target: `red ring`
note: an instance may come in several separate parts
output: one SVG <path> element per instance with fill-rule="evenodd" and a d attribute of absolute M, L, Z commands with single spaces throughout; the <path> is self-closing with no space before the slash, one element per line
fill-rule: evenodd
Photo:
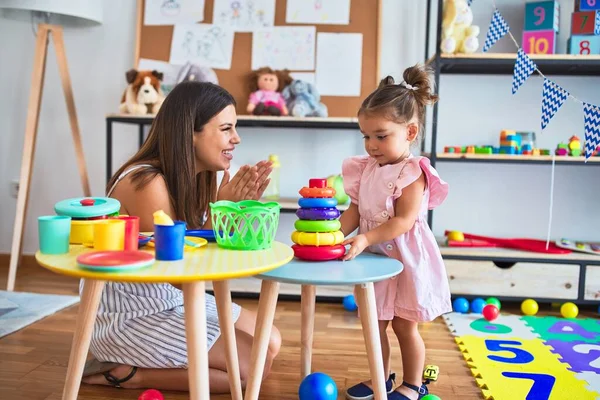
<path fill-rule="evenodd" d="M 298 193 L 304 198 L 332 198 L 336 193 L 335 189 L 329 187 L 321 188 L 317 188 L 303 187 Z"/>
<path fill-rule="evenodd" d="M 295 244 L 292 247 L 295 256 L 300 259 L 311 261 L 325 261 L 339 259 L 344 255 L 346 250 L 344 246 L 340 244 L 331 246 L 304 246 Z"/>

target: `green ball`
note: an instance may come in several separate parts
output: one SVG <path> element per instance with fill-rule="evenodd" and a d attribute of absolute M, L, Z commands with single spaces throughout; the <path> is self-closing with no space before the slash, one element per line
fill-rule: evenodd
<path fill-rule="evenodd" d="M 436 395 L 430 394 L 428 394 L 421 398 L 421 400 L 441 400 L 441 398 Z"/>
<path fill-rule="evenodd" d="M 496 298 L 495 297 L 491 297 L 486 300 L 486 304 L 491 304 L 495 305 L 498 309 L 499 310 L 501 309 L 501 305 L 500 301 Z"/>

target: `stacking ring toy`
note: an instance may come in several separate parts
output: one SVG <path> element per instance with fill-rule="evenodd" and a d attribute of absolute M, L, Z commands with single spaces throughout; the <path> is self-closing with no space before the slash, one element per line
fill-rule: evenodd
<path fill-rule="evenodd" d="M 300 245 L 321 246 L 330 246 L 340 244 L 344 241 L 344 236 L 341 231 L 329 232 L 314 232 L 314 233 L 294 231 L 291 236 L 292 241 L 296 244 Z"/>
<path fill-rule="evenodd" d="M 73 198 L 64 200 L 56 203 L 54 209 L 57 215 L 70 216 L 73 218 L 90 218 L 110 215 L 119 212 L 121 205 L 119 201 L 113 198 L 99 197 L 90 197 L 88 198 Z"/>
<path fill-rule="evenodd" d="M 345 254 L 345 246 L 341 245 L 329 246 L 323 247 L 311 246 L 307 246 L 293 245 L 292 248 L 296 257 L 304 260 L 315 261 L 325 261 L 337 259 L 341 257 Z"/>
<path fill-rule="evenodd" d="M 303 187 L 299 192 L 300 195 L 305 198 L 330 198 L 335 196 L 336 190 L 330 187 L 321 188 L 317 187 Z"/>
<path fill-rule="evenodd" d="M 340 220 L 334 220 L 313 221 L 303 220 L 296 220 L 294 225 L 296 230 L 302 232 L 332 232 L 340 230 L 341 226 Z"/>
<path fill-rule="evenodd" d="M 340 215 L 340 211 L 336 208 L 299 208 L 296 212 L 297 218 L 304 220 L 330 220 L 338 218 Z"/>
<path fill-rule="evenodd" d="M 336 207 L 338 203 L 335 198 L 300 198 L 298 201 L 299 206 L 302 208 L 329 208 Z"/>

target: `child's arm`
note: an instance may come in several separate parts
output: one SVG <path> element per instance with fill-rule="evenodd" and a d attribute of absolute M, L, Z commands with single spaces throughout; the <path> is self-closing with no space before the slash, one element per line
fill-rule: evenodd
<path fill-rule="evenodd" d="M 344 237 L 355 231 L 359 225 L 359 216 L 358 207 L 355 203 L 351 203 L 348 209 L 341 214 L 340 219 L 341 226 L 341 230 L 344 236 Z"/>
<path fill-rule="evenodd" d="M 346 240 L 343 244 L 351 244 L 351 247 L 343 258 L 345 260 L 349 260 L 360 254 L 366 247 L 384 242 L 389 241 L 409 231 L 414 225 L 420 209 L 425 187 L 425 178 L 423 173 L 417 180 L 406 187 L 402 191 L 402 195 L 395 201 L 395 216 L 386 222 L 374 229 L 368 232 Z"/>

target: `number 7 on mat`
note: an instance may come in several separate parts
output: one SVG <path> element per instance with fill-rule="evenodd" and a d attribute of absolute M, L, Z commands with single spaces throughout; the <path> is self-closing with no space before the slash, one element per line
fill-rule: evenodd
<path fill-rule="evenodd" d="M 508 378 L 525 379 L 533 380 L 533 384 L 525 400 L 548 400 L 555 382 L 555 377 L 546 374 L 511 372 L 502 372 L 502 375 Z"/>

